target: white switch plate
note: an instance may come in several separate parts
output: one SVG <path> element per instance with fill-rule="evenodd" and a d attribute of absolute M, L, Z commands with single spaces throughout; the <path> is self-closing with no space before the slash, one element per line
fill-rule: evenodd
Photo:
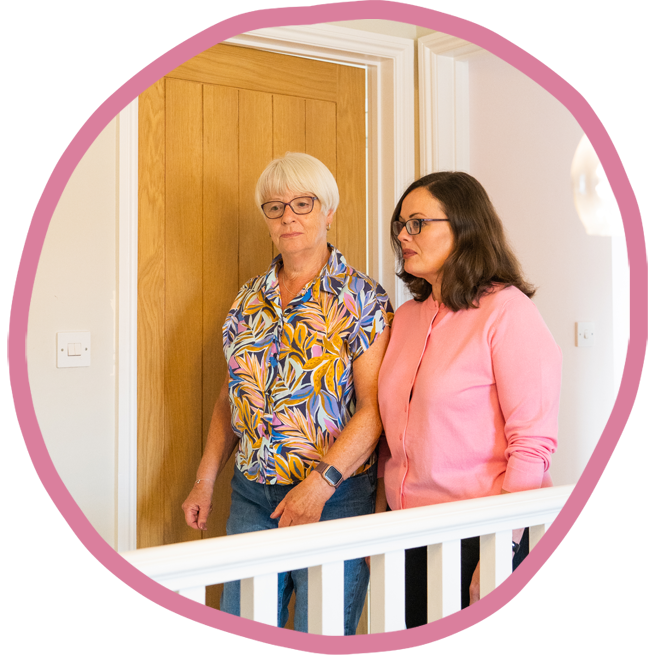
<path fill-rule="evenodd" d="M 86 367 L 90 366 L 90 332 L 57 332 L 57 368 L 70 367 Z M 69 355 L 69 352 L 80 352 L 80 355 Z M 71 349 L 68 345 L 72 345 Z"/>
<path fill-rule="evenodd" d="M 576 322 L 576 347 L 591 347 L 595 345 L 595 324 L 592 322 Z"/>

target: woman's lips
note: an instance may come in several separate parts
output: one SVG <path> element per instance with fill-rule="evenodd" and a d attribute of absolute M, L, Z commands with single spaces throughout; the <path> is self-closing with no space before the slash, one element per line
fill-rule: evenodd
<path fill-rule="evenodd" d="M 411 250 L 405 250 L 405 248 L 402 252 L 403 258 L 408 258 L 416 254 L 416 252 Z"/>
<path fill-rule="evenodd" d="M 300 236 L 303 234 L 301 233 L 297 233 L 293 232 L 295 233 L 285 233 L 281 235 L 281 238 L 291 238 L 295 237 Z"/>

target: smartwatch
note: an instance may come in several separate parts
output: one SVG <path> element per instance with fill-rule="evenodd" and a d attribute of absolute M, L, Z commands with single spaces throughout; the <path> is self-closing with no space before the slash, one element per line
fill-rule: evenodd
<path fill-rule="evenodd" d="M 321 461 L 316 467 L 315 469 L 331 487 L 337 488 L 343 480 L 343 475 L 333 466 Z"/>

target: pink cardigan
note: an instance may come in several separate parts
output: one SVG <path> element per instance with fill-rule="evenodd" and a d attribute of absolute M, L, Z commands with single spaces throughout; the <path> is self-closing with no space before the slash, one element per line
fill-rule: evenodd
<path fill-rule="evenodd" d="M 551 485 L 548 469 L 557 444 L 557 423 L 561 377 L 561 352 L 532 301 L 515 287 L 507 287 L 482 297 L 479 308 L 454 312 L 430 299 L 423 302 L 409 301 L 398 308 L 392 326 L 391 340 L 379 374 L 379 401 L 386 440 L 381 438 L 379 476 L 384 475 L 387 501 L 393 510 L 498 494 L 503 490 L 511 492 Z"/>

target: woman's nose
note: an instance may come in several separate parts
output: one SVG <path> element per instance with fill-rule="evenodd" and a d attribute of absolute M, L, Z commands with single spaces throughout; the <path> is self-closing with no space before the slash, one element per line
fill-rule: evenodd
<path fill-rule="evenodd" d="M 287 223 L 291 221 L 295 221 L 295 215 L 293 211 L 290 206 L 291 205 L 286 205 L 282 217 L 282 222 Z"/>

